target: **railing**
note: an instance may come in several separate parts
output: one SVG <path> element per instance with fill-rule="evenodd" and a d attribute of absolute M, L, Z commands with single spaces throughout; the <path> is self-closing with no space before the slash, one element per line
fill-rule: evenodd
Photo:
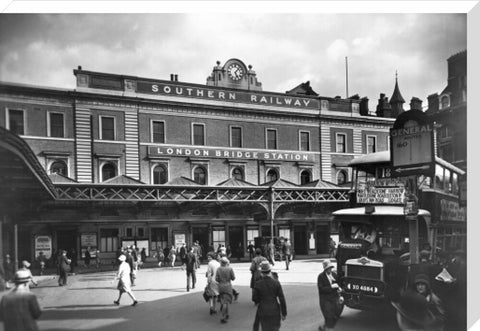
<path fill-rule="evenodd" d="M 224 202 L 255 202 L 259 203 L 274 202 L 349 202 L 348 188 L 283 188 L 261 187 L 220 187 L 195 186 L 131 185 L 82 184 L 61 183 L 55 184 L 57 195 L 57 200 L 78 201 L 162 201 L 168 202 L 201 201 Z"/>

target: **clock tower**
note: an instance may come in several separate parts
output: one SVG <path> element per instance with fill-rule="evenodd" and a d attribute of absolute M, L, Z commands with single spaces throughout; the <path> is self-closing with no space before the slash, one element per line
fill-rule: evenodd
<path fill-rule="evenodd" d="M 257 80 L 255 71 L 253 71 L 251 64 L 247 67 L 241 60 L 233 58 L 226 61 L 222 67 L 220 61 L 217 61 L 216 65 L 213 69 L 212 74 L 207 79 L 206 85 L 210 86 L 214 86 L 248 90 L 257 91 L 262 91 L 262 84 Z"/>

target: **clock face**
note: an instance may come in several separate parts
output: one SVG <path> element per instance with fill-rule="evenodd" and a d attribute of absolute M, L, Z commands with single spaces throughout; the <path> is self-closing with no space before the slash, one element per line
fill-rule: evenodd
<path fill-rule="evenodd" d="M 234 63 L 235 64 L 231 64 L 227 69 L 227 72 L 230 78 L 234 80 L 240 80 L 243 76 L 244 73 L 243 69 L 239 65 Z"/>

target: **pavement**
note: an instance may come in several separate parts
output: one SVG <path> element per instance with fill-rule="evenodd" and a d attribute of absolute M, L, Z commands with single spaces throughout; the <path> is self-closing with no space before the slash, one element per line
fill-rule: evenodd
<path fill-rule="evenodd" d="M 139 304 L 135 307 L 130 306 L 132 302 L 128 295 L 123 295 L 119 306 L 112 304 L 118 295 L 113 270 L 78 274 L 69 276 L 67 286 L 59 287 L 55 275 L 35 276 L 39 286 L 31 289 L 36 294 L 43 312 L 38 322 L 40 330 L 97 330 L 102 331 L 113 330 L 117 331 L 128 330 L 206 330 L 210 331 L 215 328 L 229 330 L 251 330 L 256 310 L 251 298 L 249 262 L 231 263 L 237 277 L 232 286 L 240 292 L 238 301 L 230 306 L 230 318 L 227 324 L 220 324 L 220 314 L 209 316 L 209 308 L 202 295 L 206 282 L 206 264 L 197 270 L 197 288 L 186 292 L 186 273 L 179 267 L 146 268 L 138 271 L 136 285 L 133 290 Z M 277 272 L 287 301 L 288 317 L 282 324 L 282 330 L 317 330 L 323 319 L 319 309 L 318 294 L 316 286 L 317 276 L 322 270 L 321 258 L 311 260 L 294 260 L 287 272 L 284 262 L 277 262 L 272 270 Z M 371 314 L 346 308 L 335 330 L 397 330 L 394 316 Z M 0 324 L 0 331 L 4 331 L 2 322 Z"/>

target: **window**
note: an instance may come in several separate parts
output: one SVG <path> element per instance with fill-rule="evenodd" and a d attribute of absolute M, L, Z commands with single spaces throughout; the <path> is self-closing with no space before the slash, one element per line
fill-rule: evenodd
<path fill-rule="evenodd" d="M 204 126 L 203 124 L 193 124 L 193 145 L 205 145 Z"/>
<path fill-rule="evenodd" d="M 328 110 L 329 106 L 329 101 L 327 100 L 321 100 L 321 110 Z"/>
<path fill-rule="evenodd" d="M 278 179 L 278 173 L 276 169 L 271 169 L 267 171 L 266 181 L 269 182 L 274 181 Z"/>
<path fill-rule="evenodd" d="M 376 136 L 367 136 L 367 154 L 370 153 L 375 153 L 376 151 Z"/>
<path fill-rule="evenodd" d="M 126 227 L 125 230 L 125 236 L 128 237 L 133 237 L 133 228 L 131 227 Z"/>
<path fill-rule="evenodd" d="M 242 128 L 240 127 L 231 127 L 231 147 L 236 147 L 241 148 L 242 146 Z"/>
<path fill-rule="evenodd" d="M 254 243 L 254 238 L 259 237 L 259 230 L 257 229 L 247 229 L 247 242 L 252 242 L 253 245 Z"/>
<path fill-rule="evenodd" d="M 300 134 L 300 150 L 303 151 L 309 151 L 310 149 L 310 132 L 305 131 L 301 131 Z"/>
<path fill-rule="evenodd" d="M 50 167 L 50 174 L 58 174 L 66 177 L 68 176 L 67 165 L 65 162 L 66 161 L 58 160 L 52 163 Z"/>
<path fill-rule="evenodd" d="M 145 237 L 145 228 L 143 227 L 137 227 L 137 237 Z"/>
<path fill-rule="evenodd" d="M 242 180 L 244 179 L 243 174 L 243 170 L 239 167 L 235 167 L 232 171 L 232 177 L 238 180 Z"/>
<path fill-rule="evenodd" d="M 390 150 L 390 136 L 389 134 L 386 138 L 387 142 L 386 141 L 387 145 L 385 146 L 387 146 L 386 150 Z"/>
<path fill-rule="evenodd" d="M 200 166 L 196 166 L 194 170 L 194 181 L 201 185 L 205 185 L 206 183 L 206 172 L 204 168 Z"/>
<path fill-rule="evenodd" d="M 301 185 L 307 184 L 307 183 L 311 182 L 311 175 L 310 171 L 307 170 L 303 170 L 300 175 L 300 179 Z"/>
<path fill-rule="evenodd" d="M 213 247 L 216 252 L 220 244 L 225 245 L 225 230 L 223 229 L 213 229 L 212 233 L 213 235 Z"/>
<path fill-rule="evenodd" d="M 25 130 L 24 111 L 22 110 L 17 110 L 9 109 L 7 115 L 8 113 L 8 129 L 12 132 L 18 135 L 23 135 L 25 134 Z"/>
<path fill-rule="evenodd" d="M 165 143 L 165 123 L 162 121 L 152 121 L 151 124 L 151 141 L 155 143 Z"/>
<path fill-rule="evenodd" d="M 279 237 L 282 237 L 290 240 L 290 230 L 287 228 L 280 228 L 279 231 Z"/>
<path fill-rule="evenodd" d="M 105 181 L 111 178 L 113 178 L 117 176 L 117 165 L 111 162 L 106 162 L 101 168 L 101 181 Z"/>
<path fill-rule="evenodd" d="M 115 118 L 113 117 L 101 116 L 100 119 L 100 139 L 103 140 L 115 140 Z"/>
<path fill-rule="evenodd" d="M 266 148 L 269 149 L 277 149 L 277 131 L 274 129 L 267 129 L 266 132 L 266 139 L 267 137 Z"/>
<path fill-rule="evenodd" d="M 450 99 L 448 95 L 445 95 L 440 98 L 440 109 L 444 109 L 449 107 L 450 105 Z"/>
<path fill-rule="evenodd" d="M 341 133 L 337 133 L 336 136 L 336 152 L 339 153 L 346 153 L 346 134 Z"/>
<path fill-rule="evenodd" d="M 153 168 L 153 172 L 152 176 L 153 180 L 152 179 L 153 184 L 165 184 L 168 180 L 168 175 L 166 167 L 163 165 L 157 165 Z"/>
<path fill-rule="evenodd" d="M 337 184 L 340 185 L 347 183 L 348 179 L 347 172 L 344 170 L 340 170 L 337 175 Z"/>
<path fill-rule="evenodd" d="M 118 229 L 100 229 L 100 248 L 101 252 L 116 252 L 119 246 L 118 241 Z"/>
<path fill-rule="evenodd" d="M 49 130 L 48 135 L 51 137 L 58 137 L 63 138 L 64 136 L 64 114 L 62 113 L 56 113 L 50 112 L 49 115 Z"/>
<path fill-rule="evenodd" d="M 167 247 L 168 243 L 168 229 L 166 228 L 151 228 L 151 250 L 163 249 Z"/>

